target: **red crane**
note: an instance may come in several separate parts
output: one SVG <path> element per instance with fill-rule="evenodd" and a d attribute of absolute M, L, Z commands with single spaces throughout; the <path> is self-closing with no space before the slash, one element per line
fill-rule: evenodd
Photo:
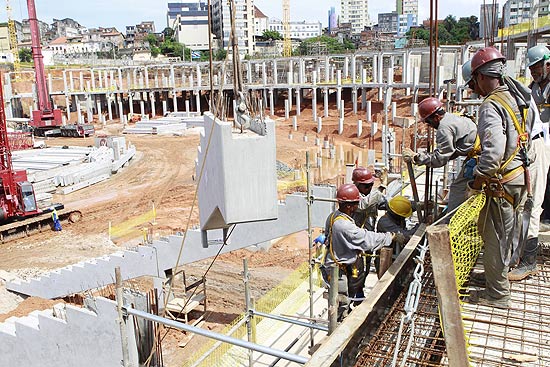
<path fill-rule="evenodd" d="M 32 111 L 32 120 L 30 124 L 35 128 L 36 135 L 44 135 L 45 131 L 62 126 L 61 110 L 54 109 L 47 90 L 46 77 L 44 67 L 41 43 L 35 4 L 34 0 L 27 0 L 30 30 L 31 32 L 32 52 L 35 70 L 37 98 L 38 98 L 38 110 Z"/>

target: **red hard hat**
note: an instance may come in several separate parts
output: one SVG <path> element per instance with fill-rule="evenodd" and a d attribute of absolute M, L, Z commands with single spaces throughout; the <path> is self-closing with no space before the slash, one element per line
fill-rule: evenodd
<path fill-rule="evenodd" d="M 500 60 L 505 63 L 506 59 L 496 48 L 492 47 L 486 47 L 481 49 L 476 52 L 471 60 L 471 70 L 472 74 L 480 67 L 485 64 L 495 60 Z"/>
<path fill-rule="evenodd" d="M 356 202 L 360 201 L 360 194 L 358 189 L 357 188 L 354 184 L 343 184 L 338 188 L 336 197 L 339 203 L 348 202 Z"/>
<path fill-rule="evenodd" d="M 441 101 L 437 98 L 433 97 L 429 97 L 421 101 L 418 106 L 418 111 L 420 116 L 422 120 L 424 120 L 433 114 L 440 109 L 443 105 Z"/>
<path fill-rule="evenodd" d="M 367 184 L 372 183 L 374 182 L 374 178 L 372 174 L 367 168 L 362 167 L 358 167 L 353 170 L 352 177 L 352 181 L 355 183 L 363 183 Z"/>

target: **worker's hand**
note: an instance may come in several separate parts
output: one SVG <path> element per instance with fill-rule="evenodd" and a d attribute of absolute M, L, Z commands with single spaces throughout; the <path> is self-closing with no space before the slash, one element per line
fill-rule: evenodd
<path fill-rule="evenodd" d="M 392 239 L 392 243 L 399 244 L 397 245 L 402 245 L 406 244 L 407 240 L 406 236 L 403 234 L 399 232 L 397 232 L 393 234 Z"/>
<path fill-rule="evenodd" d="M 467 198 L 469 198 L 473 196 L 476 196 L 482 193 L 482 188 L 475 188 L 474 181 L 469 181 L 467 184 L 467 189 L 468 187 L 467 194 Z"/>
<path fill-rule="evenodd" d="M 402 154 L 402 156 L 405 162 L 414 162 L 414 157 L 419 153 L 417 153 L 412 150 L 408 148 L 404 148 Z"/>

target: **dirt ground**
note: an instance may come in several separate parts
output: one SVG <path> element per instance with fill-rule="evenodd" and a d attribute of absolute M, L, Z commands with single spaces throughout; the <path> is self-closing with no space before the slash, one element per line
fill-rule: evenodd
<path fill-rule="evenodd" d="M 0 279 L 9 278 L 9 274 L 25 277 L 37 275 L 45 271 L 113 252 L 120 246 L 127 246 L 127 241 L 111 242 L 108 237 L 109 221 L 116 225 L 150 210 L 154 201 L 157 215 L 154 233 L 180 231 L 186 228 L 196 186 L 194 165 L 199 139 L 197 134 L 185 136 L 140 136 L 126 135 L 127 140 L 136 146 L 138 153 L 129 165 L 106 181 L 64 196 L 57 195 L 55 199 L 71 208 L 78 208 L 84 215 L 80 222 L 66 226 L 61 233 L 47 232 L 0 245 Z M 305 231 L 278 240 L 269 250 L 257 251 L 241 250 L 220 256 L 207 275 L 208 310 L 202 327 L 212 330 L 220 330 L 244 311 L 244 288 L 242 278 L 242 258 L 248 258 L 251 275 L 252 296 L 257 298 L 279 283 L 300 264 L 308 260 L 307 239 Z M 288 136 L 293 120 L 284 121 L 284 110 L 282 106 L 276 109 L 277 159 L 292 167 L 305 163 L 305 150 L 315 151 L 316 124 L 312 120 L 310 101 L 304 101 L 298 122 L 299 128 L 291 141 Z M 356 121 L 361 118 L 365 121 L 364 114 L 353 116 L 351 102 L 346 103 L 346 125 L 343 135 L 337 135 L 337 113 L 333 99 L 329 116 L 323 119 L 322 136 L 329 135 L 335 142 L 358 151 L 365 148 L 366 136 L 371 130 L 364 128 L 362 137 L 356 137 Z M 49 308 L 56 302 L 33 297 L 25 300 L 8 292 L 0 285 L 0 321 L 10 316 L 22 316 L 33 310 Z M 186 355 L 201 343 L 199 336 L 190 340 L 184 333 L 172 331 L 163 341 L 164 359 L 167 366 L 180 365 Z M 46 142 L 50 145 L 93 145 L 93 139 L 52 138 Z M 201 277 L 212 261 L 208 259 L 188 266 L 185 270 L 189 277 Z M 398 98 L 398 115 L 410 115 L 411 98 Z M 101 133 L 118 134 L 122 130 L 118 121 L 111 121 Z M 380 103 L 372 102 L 376 121 L 383 122 Z M 198 224 L 198 207 L 194 205 L 190 225 Z M 380 131 L 376 137 L 374 147 L 380 148 Z M 395 129 L 398 140 L 402 134 L 400 127 Z M 322 104 L 318 104 L 318 114 L 322 117 Z M 304 133 L 310 137 L 307 142 L 302 141 Z M 376 91 L 370 91 L 368 97 L 376 96 Z M 343 166 L 335 175 L 345 173 Z M 410 138 L 406 133 L 407 144 Z"/>

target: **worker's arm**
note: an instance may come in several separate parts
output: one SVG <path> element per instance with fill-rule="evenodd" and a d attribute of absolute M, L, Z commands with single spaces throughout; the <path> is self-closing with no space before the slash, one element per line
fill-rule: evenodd
<path fill-rule="evenodd" d="M 448 163 L 448 162 L 456 151 L 455 138 L 455 133 L 450 126 L 441 126 L 437 129 L 436 140 L 437 145 L 433 152 L 429 153 L 419 153 L 414 158 L 414 162 L 419 165 L 424 165 L 435 168 L 441 167 Z"/>
<path fill-rule="evenodd" d="M 391 244 L 393 235 L 392 233 L 378 233 L 370 231 L 358 227 L 351 221 L 343 220 L 339 220 L 334 223 L 332 235 L 333 244 L 340 243 L 346 243 L 351 251 L 359 251 L 372 252 L 380 248 Z"/>
<path fill-rule="evenodd" d="M 489 178 L 495 176 L 504 156 L 507 143 L 507 139 L 503 128 L 504 114 L 498 113 L 506 111 L 501 111 L 491 102 L 486 101 L 481 105 L 478 114 L 478 135 L 480 139 L 482 150 L 479 156 L 478 162 L 474 170 L 475 178 Z M 479 189 L 476 181 L 475 189 Z"/>

